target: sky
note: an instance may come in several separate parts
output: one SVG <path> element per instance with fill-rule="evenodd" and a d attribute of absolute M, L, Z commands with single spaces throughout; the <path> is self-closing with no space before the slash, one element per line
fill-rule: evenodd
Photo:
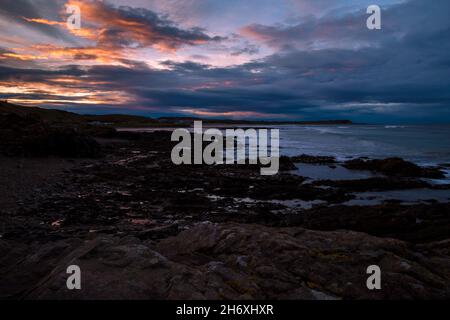
<path fill-rule="evenodd" d="M 384 123 L 450 123 L 450 0 L 144 0 L 2 0 L 0 6 L 0 98 L 22 105 L 55 108 L 81 113 L 98 114 L 125 113 L 154 117 L 169 116 L 189 116 L 219 118 L 276 120 L 302 120 L 347 119 L 357 122 Z M 381 30 L 370 30 L 366 27 L 367 7 L 374 4 L 381 8 Z M 80 7 L 81 29 L 72 29 L 67 26 L 67 5 Z"/>

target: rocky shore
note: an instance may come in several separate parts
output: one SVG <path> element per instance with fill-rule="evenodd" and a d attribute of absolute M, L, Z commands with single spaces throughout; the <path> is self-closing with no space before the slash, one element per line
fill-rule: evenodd
<path fill-rule="evenodd" d="M 5 299 L 444 299 L 450 298 L 450 202 L 432 200 L 406 204 L 399 201 L 384 201 L 375 205 L 357 206 L 348 204 L 361 193 L 397 190 L 438 190 L 450 193 L 449 185 L 433 185 L 429 179 L 443 177 L 440 168 L 422 168 L 398 158 L 382 160 L 360 159 L 339 163 L 333 158 L 304 155 L 282 159 L 281 168 L 285 170 L 276 176 L 261 176 L 255 166 L 175 166 L 170 160 L 170 132 L 132 133 L 90 128 L 90 132 L 47 127 L 26 118 L 35 129 L 14 137 L 10 131 L 2 130 L 16 142 L 2 145 L 2 151 L 3 189 L 17 184 L 15 171 L 25 172 L 34 177 L 26 187 L 17 189 L 0 210 L 0 298 Z M 378 174 L 373 177 L 349 180 L 311 179 L 294 169 L 300 163 L 368 171 Z M 79 264 L 83 276 L 83 290 L 68 291 L 65 285 L 67 265 Z M 366 267 L 378 264 L 382 271 L 382 290 L 369 291 L 366 286 Z M 37 141 L 34 132 L 39 132 L 40 152 L 29 152 L 30 141 Z M 59 166 L 31 167 L 36 161 L 47 162 L 58 161 Z M 59 153 L 59 143 L 65 145 L 70 152 Z M 35 174 L 52 170 L 50 178 Z M 65 134 L 61 140 L 54 141 L 61 129 Z"/>

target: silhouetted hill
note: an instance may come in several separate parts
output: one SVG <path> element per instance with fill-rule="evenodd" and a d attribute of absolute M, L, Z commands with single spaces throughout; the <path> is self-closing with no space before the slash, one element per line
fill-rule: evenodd
<path fill-rule="evenodd" d="M 201 120 L 205 123 L 211 124 L 246 125 L 284 125 L 288 124 L 309 125 L 315 125 L 352 124 L 351 120 L 336 120 L 314 121 L 270 121 L 248 120 L 214 119 L 205 119 L 194 117 L 162 117 L 157 119 L 141 116 L 120 114 L 102 115 L 83 115 L 65 111 L 53 109 L 47 109 L 36 107 L 25 107 L 0 101 L 0 114 L 15 114 L 25 116 L 31 115 L 39 117 L 43 121 L 51 123 L 71 124 L 100 124 L 118 127 L 154 127 L 177 126 L 190 126 L 194 120 Z"/>
<path fill-rule="evenodd" d="M 158 124 L 158 121 L 153 119 L 141 116 L 127 115 L 116 114 L 108 115 L 83 115 L 71 112 L 61 110 L 40 108 L 38 107 L 26 107 L 9 103 L 0 100 L 0 114 L 15 114 L 21 116 L 35 116 L 48 123 L 75 124 L 103 124 L 115 126 L 119 126 L 127 124 L 134 125 L 143 125 Z"/>
<path fill-rule="evenodd" d="M 15 114 L 21 116 L 36 116 L 47 122 L 61 122 L 65 123 L 70 122 L 82 122 L 82 118 L 78 114 L 70 112 L 60 110 L 52 109 L 46 109 L 35 107 L 25 107 L 18 105 L 13 104 L 2 101 L 0 101 L 0 114 Z"/>

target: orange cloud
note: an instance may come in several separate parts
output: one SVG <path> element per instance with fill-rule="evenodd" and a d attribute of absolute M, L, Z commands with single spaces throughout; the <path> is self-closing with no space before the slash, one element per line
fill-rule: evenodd
<path fill-rule="evenodd" d="M 73 60 L 82 61 L 93 61 L 98 62 L 104 64 L 111 64 L 124 65 L 120 62 L 124 57 L 123 52 L 113 50 L 108 48 L 88 47 L 62 47 L 54 45 L 50 45 L 35 45 L 30 48 L 32 50 L 39 53 L 39 58 L 43 55 L 48 59 L 59 59 L 65 61 L 75 61 Z"/>
<path fill-rule="evenodd" d="M 3 94 L 16 95 L 19 97 L 12 97 L 8 99 L 10 102 L 28 105 L 40 105 L 44 104 L 51 105 L 57 105 L 71 103 L 71 104 L 94 105 L 106 104 L 109 105 L 121 105 L 125 103 L 131 103 L 132 99 L 127 93 L 115 90 L 105 90 L 95 89 L 96 82 L 91 82 L 85 79 L 81 80 L 73 77 L 63 77 L 50 80 L 49 83 L 28 81 L 29 82 L 17 81 L 0 82 L 0 90 Z M 31 98 L 32 95 L 38 95 L 38 97 Z M 26 97 L 28 94 L 29 98 Z"/>
<path fill-rule="evenodd" d="M 0 59 L 3 59 L 10 58 L 25 61 L 35 60 L 40 59 L 47 59 L 47 57 L 43 56 L 37 56 L 32 54 L 28 54 L 10 53 L 3 53 L 0 55 Z"/>
<path fill-rule="evenodd" d="M 82 14 L 82 21 L 83 31 L 70 30 L 75 34 L 93 40 L 94 38 L 98 41 L 98 46 L 115 47 L 152 47 L 158 50 L 172 52 L 185 45 L 198 45 L 213 41 L 220 40 L 220 37 L 210 37 L 201 30 L 197 28 L 189 29 L 182 29 L 169 20 L 159 16 L 153 12 L 144 9 L 122 8 L 116 8 L 99 1 L 90 1 L 70 0 L 67 5 L 79 7 Z"/>
<path fill-rule="evenodd" d="M 29 22 L 40 23 L 38 24 L 54 25 L 58 25 L 63 26 L 67 24 L 65 22 L 51 21 L 46 19 L 38 18 L 29 18 L 23 17 L 23 19 Z"/>
<path fill-rule="evenodd" d="M 98 31 L 94 29 L 86 28 L 77 29 L 73 28 L 68 28 L 67 23 L 65 22 L 57 21 L 53 21 L 41 18 L 31 18 L 21 17 L 25 20 L 29 22 L 47 25 L 58 26 L 62 27 L 66 29 L 71 33 L 77 36 L 85 38 L 92 40 L 96 40 L 98 36 Z"/>
<path fill-rule="evenodd" d="M 269 41 L 273 39 L 273 36 L 261 31 L 262 28 L 265 31 L 269 29 L 270 30 L 275 29 L 272 27 L 263 26 L 259 25 L 253 25 L 255 24 L 247 26 L 246 26 L 240 29 L 240 34 L 246 37 L 248 37 L 254 39 L 258 41 Z"/>
<path fill-rule="evenodd" d="M 150 47 L 162 52 L 175 53 L 181 46 L 192 46 L 204 44 L 208 42 L 220 40 L 220 37 L 210 37 L 199 28 L 183 29 L 166 18 L 160 16 L 152 11 L 140 8 L 122 7 L 117 8 L 104 2 L 85 0 L 69 0 L 65 6 L 79 6 L 81 14 L 81 29 L 69 28 L 66 22 L 60 21 L 54 21 L 42 18 L 22 18 L 28 22 L 59 27 L 76 36 L 94 42 L 85 47 L 63 47 L 49 44 L 37 45 L 24 49 L 20 52 L 14 52 L 5 57 L 21 60 L 59 59 L 63 61 L 52 61 L 54 65 L 63 62 L 76 60 L 80 62 L 122 65 L 126 65 L 125 60 L 130 59 L 130 55 L 137 50 Z M 63 19 L 67 19 L 67 14 L 64 10 L 60 12 Z"/>

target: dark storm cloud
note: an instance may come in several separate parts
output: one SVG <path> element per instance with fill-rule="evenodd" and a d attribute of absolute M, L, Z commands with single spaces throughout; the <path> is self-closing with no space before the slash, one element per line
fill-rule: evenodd
<path fill-rule="evenodd" d="M 445 0 L 430 1 L 422 0 L 412 0 L 404 3 L 387 6 L 382 6 L 382 31 L 374 31 L 366 28 L 366 20 L 368 16 L 365 7 L 357 11 L 343 15 L 329 14 L 322 17 L 309 16 L 302 19 L 297 24 L 281 25 L 273 25 L 252 24 L 243 28 L 242 32 L 249 37 L 273 47 L 284 49 L 300 49 L 347 48 L 374 47 L 401 40 L 404 36 L 421 37 L 425 34 L 429 34 L 439 30 L 443 31 L 447 29 L 449 24 L 448 13 L 450 3 Z"/>
<path fill-rule="evenodd" d="M 269 83 L 269 76 L 261 76 L 256 80 L 251 71 L 255 64 L 230 68 L 212 68 L 206 65 L 193 63 L 178 63 L 166 61 L 165 65 L 170 66 L 170 70 L 141 69 L 137 70 L 127 68 L 109 67 L 96 67 L 89 70 L 85 76 L 90 80 L 102 82 L 114 78 L 114 83 L 108 83 L 104 89 L 121 89 L 125 90 L 137 98 L 141 105 L 156 106 L 165 112 L 176 112 L 180 109 L 198 108 L 217 112 L 238 111 L 249 111 L 273 113 L 281 112 L 277 107 L 278 105 L 284 113 L 296 113 L 300 104 L 307 108 L 311 104 L 295 90 L 285 90 Z M 228 81 L 232 82 L 229 87 L 225 85 Z"/>
<path fill-rule="evenodd" d="M 68 76 L 78 76 L 85 75 L 86 71 L 81 70 L 78 66 L 67 66 L 63 68 L 55 70 L 30 69 L 14 68 L 0 65 L 0 81 L 6 81 L 14 79 L 19 80 L 25 81 L 29 81 L 44 82 L 55 77 Z"/>

